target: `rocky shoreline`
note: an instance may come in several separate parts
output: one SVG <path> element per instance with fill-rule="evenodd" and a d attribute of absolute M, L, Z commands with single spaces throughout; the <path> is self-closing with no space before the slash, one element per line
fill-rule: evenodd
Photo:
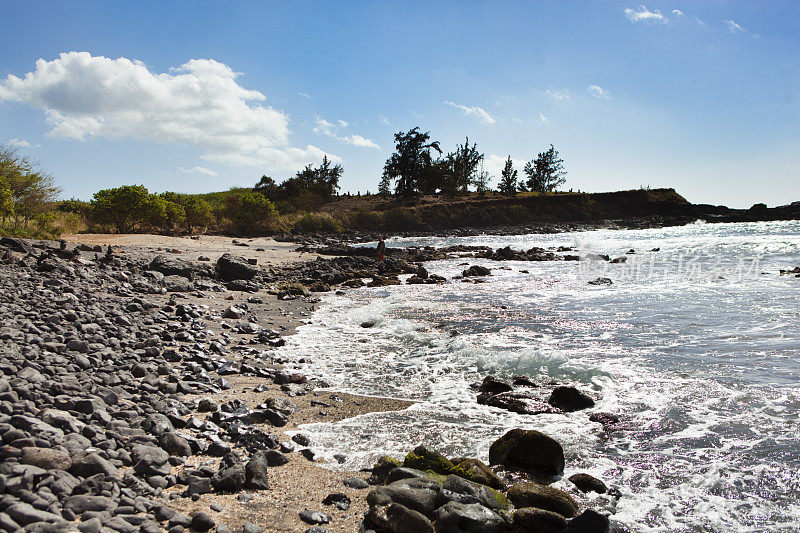
<path fill-rule="evenodd" d="M 508 252 L 485 250 L 418 250 L 394 252 L 383 262 L 357 255 L 301 262 L 300 254 L 284 265 L 266 267 L 233 253 L 184 260 L 178 250 L 120 248 L 4 238 L 0 242 L 0 439 L 0 488 L 0 530 L 7 531 L 288 531 L 521 531 L 608 531 L 608 518 L 581 506 L 568 494 L 546 485 L 563 471 L 563 451 L 557 441 L 536 432 L 513 431 L 496 442 L 487 465 L 476 458 L 448 458 L 421 445 L 414 448 L 402 463 L 386 457 L 369 473 L 326 470 L 316 463 L 313 444 L 297 427 L 308 422 L 340 420 L 368 412 L 404 409 L 410 402 L 324 392 L 325 381 L 286 369 L 273 351 L 316 307 L 315 292 L 400 283 L 399 275 L 410 274 L 405 283 L 440 283 L 446 280 L 428 273 L 419 262 L 455 254 L 514 259 Z M 533 382 L 506 383 L 489 378 L 479 385 L 479 402 L 526 413 L 583 408 L 592 400 L 579 391 L 552 391 L 548 400 Z M 524 252 L 526 260 L 568 260 L 571 250 L 536 250 Z M 573 485 L 601 492 L 602 481 L 581 477 Z M 489 272 L 465 269 L 463 282 Z"/>

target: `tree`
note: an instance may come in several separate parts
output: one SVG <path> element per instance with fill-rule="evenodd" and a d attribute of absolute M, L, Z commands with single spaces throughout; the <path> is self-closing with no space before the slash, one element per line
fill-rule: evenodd
<path fill-rule="evenodd" d="M 517 194 L 517 187 L 518 171 L 513 168 L 513 163 L 509 154 L 505 163 L 503 171 L 502 170 L 499 186 L 499 192 L 505 195 L 514 196 Z"/>
<path fill-rule="evenodd" d="M 432 193 L 438 188 L 437 177 L 431 155 L 432 150 L 442 154 L 438 141 L 430 141 L 430 132 L 421 133 L 418 126 L 406 133 L 400 131 L 394 135 L 396 150 L 388 159 L 384 165 L 383 182 L 389 182 L 395 179 L 395 193 L 399 196 L 405 198 L 412 198 L 422 193 Z"/>
<path fill-rule="evenodd" d="M 163 201 L 159 203 L 157 195 L 151 195 L 143 185 L 134 185 L 102 190 L 94 193 L 91 203 L 91 218 L 95 223 L 112 225 L 120 233 L 129 233 L 164 217 L 165 206 Z"/>
<path fill-rule="evenodd" d="M 279 185 L 275 185 L 275 181 L 267 176 L 262 176 L 261 180 L 254 186 L 254 191 L 273 201 L 290 210 L 314 210 L 323 204 L 332 200 L 339 189 L 339 181 L 343 173 L 343 168 L 341 164 L 334 164 L 325 155 L 321 164 L 317 167 L 309 165 Z"/>
<path fill-rule="evenodd" d="M 386 197 L 391 196 L 391 179 L 388 174 L 384 172 L 379 183 L 378 191 L 381 196 Z"/>
<path fill-rule="evenodd" d="M 446 156 L 446 165 L 447 171 L 444 184 L 442 189 L 444 193 L 453 196 L 457 194 L 466 194 L 470 185 L 474 184 L 475 178 L 479 165 L 484 157 L 478 150 L 475 142 L 471 147 L 467 136 L 465 143 L 457 146 L 456 150 Z"/>
<path fill-rule="evenodd" d="M 0 209 L 3 217 L 13 217 L 15 229 L 22 222 L 27 226 L 28 220 L 44 214 L 52 209 L 52 203 L 56 201 L 62 190 L 54 184 L 53 177 L 28 157 L 20 154 L 18 148 L 0 146 Z"/>
<path fill-rule="evenodd" d="M 187 232 L 191 234 L 194 228 L 206 226 L 212 221 L 212 212 L 210 204 L 204 200 L 190 195 L 186 200 L 184 205 L 186 225 Z"/>
<path fill-rule="evenodd" d="M 260 193 L 269 199 L 275 199 L 278 194 L 279 188 L 277 184 L 274 179 L 265 175 L 262 175 L 261 179 L 254 187 L 254 191 Z"/>
<path fill-rule="evenodd" d="M 559 156 L 559 153 L 551 143 L 549 150 L 538 154 L 536 159 L 528 162 L 525 166 L 524 171 L 528 178 L 526 184 L 528 190 L 536 192 L 551 192 L 557 189 L 561 185 L 566 182 L 566 171 L 564 170 L 563 161 Z"/>
<path fill-rule="evenodd" d="M 489 179 L 489 174 L 484 168 L 483 162 L 481 163 L 480 168 L 475 174 L 474 183 L 476 187 L 476 190 L 479 196 L 483 197 L 489 189 L 488 185 Z"/>
<path fill-rule="evenodd" d="M 278 214 L 273 204 L 260 193 L 251 192 L 241 196 L 239 205 L 234 217 L 234 223 L 239 231 L 243 233 L 252 235 L 269 231 L 271 223 Z"/>

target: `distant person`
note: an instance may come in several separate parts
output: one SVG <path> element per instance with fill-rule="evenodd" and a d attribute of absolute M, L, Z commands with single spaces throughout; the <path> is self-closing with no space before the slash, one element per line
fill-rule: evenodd
<path fill-rule="evenodd" d="M 378 262 L 379 261 L 384 261 L 385 251 L 385 244 L 384 240 L 381 239 L 378 243 L 376 247 L 376 253 Z"/>

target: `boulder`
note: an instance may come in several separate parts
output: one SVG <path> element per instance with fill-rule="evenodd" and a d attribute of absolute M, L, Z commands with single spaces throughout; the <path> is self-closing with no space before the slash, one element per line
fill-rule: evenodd
<path fill-rule="evenodd" d="M 437 505 L 437 495 L 441 488 L 432 481 L 416 478 L 396 481 L 387 486 L 379 487 L 371 491 L 367 497 L 368 504 L 372 505 L 372 502 L 382 501 L 388 498 L 391 502 L 400 504 L 407 508 L 421 513 L 430 518 Z"/>
<path fill-rule="evenodd" d="M 593 399 L 585 393 L 571 386 L 558 386 L 552 392 L 548 401 L 549 404 L 562 410 L 568 412 L 572 412 L 592 407 L 596 404 Z"/>
<path fill-rule="evenodd" d="M 472 265 L 463 271 L 462 274 L 463 277 L 475 277 L 486 276 L 490 275 L 490 269 L 479 265 Z"/>
<path fill-rule="evenodd" d="M 369 509 L 365 517 L 366 523 L 373 526 L 382 532 L 395 533 L 434 533 L 434 529 L 432 524 L 428 518 L 422 514 L 406 507 L 401 504 L 391 502 L 391 500 L 381 500 L 380 503 L 372 504 Z"/>
<path fill-rule="evenodd" d="M 580 491 L 585 493 L 593 491 L 599 494 L 607 493 L 608 489 L 603 481 L 587 473 L 577 473 L 568 478 Z"/>
<path fill-rule="evenodd" d="M 229 492 L 234 493 L 240 491 L 245 485 L 247 478 L 245 466 L 233 451 L 223 457 L 218 470 L 211 478 L 211 482 L 215 490 L 219 492 Z M 266 472 L 264 469 L 264 476 L 266 479 Z"/>
<path fill-rule="evenodd" d="M 119 471 L 110 462 L 93 452 L 82 452 L 72 457 L 72 464 L 69 470 L 73 475 L 86 478 L 100 473 L 114 477 L 119 477 Z"/>
<path fill-rule="evenodd" d="M 402 463 L 396 459 L 388 456 L 382 456 L 373 467 L 368 482 L 373 485 L 382 484 L 386 481 L 389 472 L 395 468 L 402 466 Z"/>
<path fill-rule="evenodd" d="M 435 533 L 501 533 L 506 531 L 507 523 L 501 516 L 489 509 L 477 503 L 467 504 L 455 502 L 450 502 L 435 510 Z"/>
<path fill-rule="evenodd" d="M 267 469 L 269 465 L 268 452 L 257 452 L 251 456 L 245 467 L 245 475 L 247 487 L 253 489 L 261 489 L 265 490 L 269 488 Z M 272 452 L 281 453 L 274 450 L 269 450 Z"/>
<path fill-rule="evenodd" d="M 566 533 L 609 533 L 611 528 L 609 518 L 593 510 L 586 510 L 582 513 L 568 522 Z"/>
<path fill-rule="evenodd" d="M 490 465 L 503 465 L 510 468 L 528 470 L 548 476 L 557 476 L 563 473 L 565 463 L 563 449 L 555 439 L 535 430 L 512 429 L 493 443 L 490 447 L 489 453 Z"/>
<path fill-rule="evenodd" d="M 509 502 L 505 495 L 487 486 L 467 480 L 456 475 L 448 475 L 442 486 L 442 492 L 449 491 L 452 493 L 469 496 L 471 500 L 493 510 L 507 510 L 510 506 Z M 467 500 L 468 504 L 473 502 Z"/>
<path fill-rule="evenodd" d="M 252 265 L 244 258 L 225 253 L 218 260 L 216 264 L 217 271 L 220 278 L 225 281 L 244 280 L 252 280 L 259 271 L 258 267 Z"/>
<path fill-rule="evenodd" d="M 452 473 L 465 479 L 491 487 L 495 489 L 501 490 L 505 489 L 505 485 L 485 463 L 477 459 L 467 459 L 460 462 L 453 468 Z"/>
<path fill-rule="evenodd" d="M 403 465 L 405 467 L 412 468 L 424 471 L 430 471 L 438 474 L 447 475 L 453 470 L 454 466 L 450 460 L 442 454 L 423 445 L 420 445 L 406 455 Z"/>
<path fill-rule="evenodd" d="M 20 462 L 26 464 L 37 466 L 46 470 L 69 470 L 72 464 L 72 461 L 68 453 L 56 449 L 33 447 L 23 447 Z"/>
<path fill-rule="evenodd" d="M 567 520 L 561 515 L 554 512 L 536 508 L 530 507 L 518 509 L 514 512 L 513 519 L 514 530 L 520 532 L 553 533 L 565 533 L 567 526 Z"/>
<path fill-rule="evenodd" d="M 167 276 L 179 276 L 186 279 L 192 279 L 194 276 L 195 267 L 190 263 L 176 258 L 170 258 L 163 255 L 157 255 L 150 263 L 146 269 L 159 272 Z"/>
<path fill-rule="evenodd" d="M 517 508 L 530 507 L 534 507 L 554 512 L 568 518 L 572 517 L 578 514 L 579 507 L 577 503 L 569 494 L 561 490 L 544 485 L 533 483 L 523 482 L 510 487 L 507 493 L 507 497 Z"/>

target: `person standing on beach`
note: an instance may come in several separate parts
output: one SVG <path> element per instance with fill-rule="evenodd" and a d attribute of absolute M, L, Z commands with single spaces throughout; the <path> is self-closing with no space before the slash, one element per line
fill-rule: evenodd
<path fill-rule="evenodd" d="M 378 243 L 376 247 L 376 250 L 377 260 L 382 262 L 384 261 L 385 249 L 385 244 L 384 240 L 381 239 Z"/>

